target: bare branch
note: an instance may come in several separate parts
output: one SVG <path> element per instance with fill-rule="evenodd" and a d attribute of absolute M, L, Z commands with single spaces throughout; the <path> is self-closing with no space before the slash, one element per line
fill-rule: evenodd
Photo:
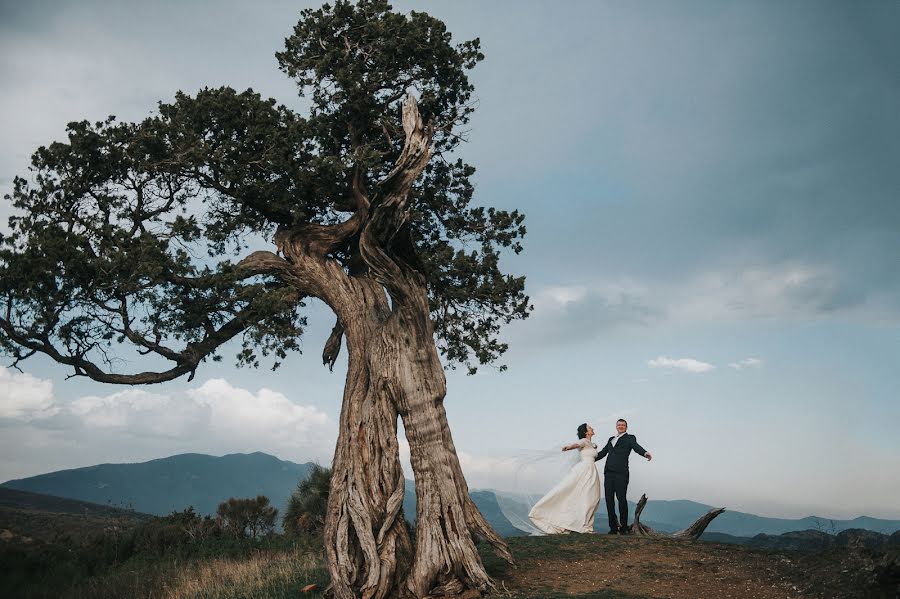
<path fill-rule="evenodd" d="M 409 94 L 403 105 L 403 124 L 406 137 L 404 147 L 394 167 L 379 185 L 381 193 L 373 205 L 371 218 L 362 231 L 360 242 L 360 253 L 376 278 L 398 299 L 404 294 L 403 287 L 398 281 L 406 274 L 411 274 L 422 284 L 421 273 L 404 272 L 403 267 L 407 265 L 397 262 L 390 249 L 409 217 L 407 210 L 408 194 L 414 182 L 422 172 L 430 159 L 432 151 L 431 140 L 432 135 L 431 126 L 424 126 L 414 95 Z"/>

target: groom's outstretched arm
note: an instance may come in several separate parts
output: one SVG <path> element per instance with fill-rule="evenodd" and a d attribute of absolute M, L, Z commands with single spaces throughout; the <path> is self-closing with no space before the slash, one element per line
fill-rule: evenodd
<path fill-rule="evenodd" d="M 632 447 L 634 451 L 643 457 L 647 453 L 645 449 L 640 445 L 639 445 L 637 441 L 636 436 L 632 436 Z"/>
<path fill-rule="evenodd" d="M 597 461 L 603 458 L 608 454 L 609 446 L 609 442 L 607 442 L 607 443 L 600 452 L 599 451 L 596 457 L 595 456 L 595 461 Z"/>
<path fill-rule="evenodd" d="M 648 460 L 651 459 L 651 455 L 637 442 L 636 436 L 632 436 L 632 447 L 634 451 L 643 457 L 646 457 Z"/>

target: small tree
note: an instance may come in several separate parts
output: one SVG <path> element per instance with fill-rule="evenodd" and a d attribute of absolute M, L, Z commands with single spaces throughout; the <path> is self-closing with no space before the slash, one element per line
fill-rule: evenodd
<path fill-rule="evenodd" d="M 277 516 L 277 508 L 271 506 L 269 498 L 265 496 L 243 499 L 231 498 L 224 502 L 220 503 L 217 509 L 217 513 L 222 519 L 227 530 L 236 536 L 248 536 L 255 539 L 259 536 L 272 532 Z"/>
<path fill-rule="evenodd" d="M 332 470 L 314 464 L 307 478 L 300 481 L 290 497 L 283 519 L 283 526 L 285 534 L 296 536 L 321 534 L 324 527 L 327 510 L 328 495 Z"/>

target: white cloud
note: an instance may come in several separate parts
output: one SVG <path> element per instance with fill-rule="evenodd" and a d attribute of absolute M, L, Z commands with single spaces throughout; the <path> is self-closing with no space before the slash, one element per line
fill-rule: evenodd
<path fill-rule="evenodd" d="M 28 421 L 48 418 L 58 413 L 60 409 L 55 403 L 53 393 L 53 386 L 51 381 L 40 379 L 26 373 L 14 373 L 3 367 L 0 371 L 0 418 Z"/>
<path fill-rule="evenodd" d="M 116 430 L 123 431 L 133 436 L 167 438 L 185 438 L 197 433 L 199 427 L 204 427 L 209 415 L 204 413 L 203 407 L 194 402 L 177 396 L 151 393 L 142 389 L 128 389 L 105 396 L 87 396 L 74 400 L 69 407 L 69 411 L 85 428 Z"/>
<path fill-rule="evenodd" d="M 209 410 L 208 426 L 210 433 L 236 441 L 276 444 L 280 446 L 300 446 L 314 444 L 332 432 L 329 417 L 316 407 L 296 404 L 281 393 L 262 388 L 255 394 L 247 390 L 235 387 L 223 379 L 211 379 L 198 388 L 187 392 L 188 397 L 199 407 Z"/>
<path fill-rule="evenodd" d="M 728 366 L 736 370 L 739 370 L 747 368 L 759 368 L 763 366 L 763 361 L 756 358 L 750 357 L 745 359 L 734 362 L 728 364 Z"/>
<path fill-rule="evenodd" d="M 652 368 L 671 368 L 693 373 L 701 373 L 708 372 L 716 368 L 714 365 L 691 358 L 672 359 L 664 356 L 659 357 L 648 361 L 648 365 Z"/>
<path fill-rule="evenodd" d="M 551 310 L 559 310 L 564 308 L 569 304 L 582 300 L 585 296 L 587 292 L 587 288 L 583 286 L 574 285 L 572 286 L 552 286 L 544 288 L 538 291 L 532 299 L 536 311 Z"/>
<path fill-rule="evenodd" d="M 298 404 L 284 394 L 263 387 L 255 392 L 235 386 L 223 379 L 210 379 L 198 387 L 186 390 L 157 393 L 138 388 L 129 388 L 106 395 L 89 395 L 67 402 L 54 399 L 51 384 L 32 377 L 1 372 L 0 380 L 0 418 L 11 418 L 14 425 L 4 430 L 0 450 L 10 461 L 5 470 L 7 475 L 28 472 L 24 465 L 32 462 L 32 455 L 21 455 L 23 446 L 45 457 L 39 470 L 81 466 L 86 464 L 109 461 L 111 455 L 122 461 L 141 461 L 179 453 L 195 452 L 215 455 L 261 451 L 298 462 L 315 461 L 328 462 L 333 454 L 337 429 L 330 416 L 315 406 Z M 20 420 L 31 420 L 26 426 Z"/>

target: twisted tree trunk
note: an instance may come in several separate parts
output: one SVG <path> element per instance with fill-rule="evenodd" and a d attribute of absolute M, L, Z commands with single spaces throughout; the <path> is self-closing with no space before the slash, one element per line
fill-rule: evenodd
<path fill-rule="evenodd" d="M 407 303 L 394 314 L 385 334 L 386 352 L 393 363 L 390 378 L 385 381 L 402 417 L 410 447 L 411 463 L 415 477 L 417 502 L 415 558 L 403 591 L 411 597 L 452 596 L 473 588 L 484 593 L 495 586 L 481 563 L 472 532 L 478 533 L 490 542 L 502 557 L 512 562 L 507 545 L 486 522 L 471 500 L 452 441 L 443 404 L 446 391 L 445 377 L 433 339 L 433 331 L 424 290 L 419 288 L 417 301 L 413 300 L 416 290 L 411 288 Z"/>
<path fill-rule="evenodd" d="M 411 545 L 402 508 L 405 480 L 400 463 L 397 435 L 397 412 L 389 398 L 378 388 L 381 375 L 377 361 L 373 361 L 369 349 L 378 335 L 378 326 L 369 315 L 359 315 L 358 320 L 349 320 L 345 326 L 349 356 L 349 361 L 336 450 L 333 463 L 325 535 L 328 564 L 336 597 L 359 597 L 377 599 L 394 596 L 408 569 L 411 556 Z"/>
<path fill-rule="evenodd" d="M 482 564 L 475 543 L 475 533 L 492 542 L 499 555 L 513 562 L 505 541 L 492 529 L 471 501 L 452 441 L 443 405 L 446 390 L 445 379 L 435 344 L 426 297 L 422 291 L 417 311 L 399 303 L 391 313 L 384 304 L 371 314 L 343 318 L 350 356 L 337 451 L 334 459 L 326 532 L 326 549 L 336 597 L 408 597 L 453 596 L 472 589 L 484 592 L 494 587 Z M 412 557 L 401 508 L 405 483 L 398 462 L 397 416 L 402 417 L 410 446 L 417 500 L 415 553 Z"/>
<path fill-rule="evenodd" d="M 715 508 L 710 510 L 685 529 L 670 535 L 659 532 L 645 525 L 640 522 L 640 516 L 649 498 L 643 493 L 635 509 L 634 522 L 632 526 L 633 533 L 640 536 L 669 537 L 677 539 L 694 540 L 698 539 L 702 534 L 710 523 L 720 514 L 724 512 L 726 508 Z"/>
<path fill-rule="evenodd" d="M 259 252 L 254 262 L 259 272 L 274 272 L 306 294 L 320 298 L 334 310 L 338 320 L 326 344 L 322 361 L 332 366 L 345 336 L 349 360 L 325 525 L 325 549 L 336 599 L 447 596 L 474 590 L 482 592 L 494 588 L 475 547 L 474 533 L 492 542 L 499 555 L 513 563 L 507 545 L 487 523 L 470 498 L 451 437 L 443 405 L 447 385 L 436 348 L 425 279 L 418 269 L 411 241 L 405 228 L 407 194 L 430 157 L 430 131 L 424 127 L 412 96 L 404 105 L 405 146 L 394 169 L 379 186 L 381 193 L 371 204 L 358 177 L 352 182 L 357 211 L 346 222 L 333 226 L 310 225 L 276 235 L 276 242 L 285 259 Z M 417 500 L 415 552 L 413 556 L 402 509 L 405 482 L 398 455 L 397 418 L 402 417 L 410 446 Z M 348 272 L 327 253 L 358 233 L 360 266 Z"/>

